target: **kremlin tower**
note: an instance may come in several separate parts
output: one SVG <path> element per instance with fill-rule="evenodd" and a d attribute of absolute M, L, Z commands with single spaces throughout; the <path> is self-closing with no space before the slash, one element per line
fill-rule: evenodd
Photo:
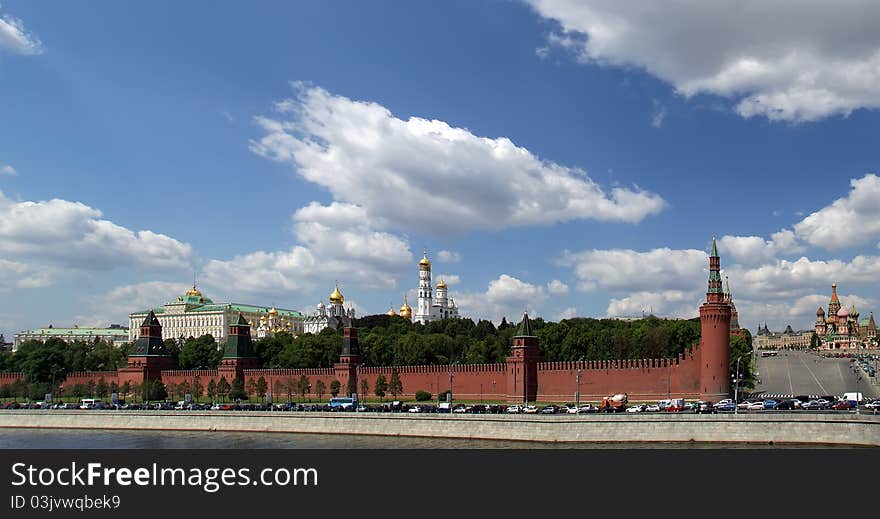
<path fill-rule="evenodd" d="M 700 361 L 700 391 L 702 399 L 714 401 L 727 397 L 729 393 L 729 374 L 730 338 L 732 309 L 730 304 L 725 301 L 720 274 L 720 258 L 717 251 L 716 239 L 713 235 L 712 246 L 709 261 L 709 274 L 706 301 L 700 308 L 701 336 L 699 349 Z"/>

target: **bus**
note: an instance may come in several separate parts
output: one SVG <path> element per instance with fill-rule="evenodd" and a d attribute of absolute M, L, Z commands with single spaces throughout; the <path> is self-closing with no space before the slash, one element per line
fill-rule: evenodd
<path fill-rule="evenodd" d="M 347 410 L 353 408 L 357 402 L 353 398 L 347 397 L 332 397 L 329 402 L 331 409 L 340 408 L 343 410 Z"/>

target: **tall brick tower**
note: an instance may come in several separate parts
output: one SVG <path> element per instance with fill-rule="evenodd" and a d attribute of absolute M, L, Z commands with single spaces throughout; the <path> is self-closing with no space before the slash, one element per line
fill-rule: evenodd
<path fill-rule="evenodd" d="M 226 377 L 228 381 L 243 376 L 243 369 L 253 369 L 259 367 L 259 359 L 253 350 L 252 339 L 250 333 L 250 325 L 240 312 L 238 318 L 229 325 L 225 351 L 219 367 L 220 374 Z"/>
<path fill-rule="evenodd" d="M 343 345 L 338 364 L 334 364 L 335 375 L 342 387 L 346 388 L 349 395 L 358 391 L 357 386 L 357 368 L 361 361 L 361 358 L 356 328 L 352 327 L 345 327 L 343 331 Z M 367 395 L 363 395 L 359 398 L 365 399 Z"/>
<path fill-rule="evenodd" d="M 718 255 L 715 237 L 713 235 L 712 248 L 709 260 L 709 274 L 706 301 L 700 308 L 701 334 L 700 347 L 700 386 L 701 398 L 713 401 L 727 397 L 729 393 L 729 368 L 731 307 L 725 300 L 720 273 L 720 259 Z"/>
<path fill-rule="evenodd" d="M 161 370 L 174 369 L 174 360 L 167 351 L 162 336 L 162 327 L 154 312 L 150 311 L 141 325 L 139 338 L 133 345 L 132 351 L 127 358 L 127 366 L 118 370 L 120 383 L 129 382 L 135 385 L 139 385 L 145 380 L 161 379 Z"/>
<path fill-rule="evenodd" d="M 533 334 L 528 315 L 525 312 L 516 334 L 513 338 L 513 344 L 510 356 L 506 358 L 508 388 L 507 389 L 507 402 L 528 402 L 537 400 L 538 385 L 537 374 L 537 364 L 540 359 L 538 348 L 538 338 Z"/>

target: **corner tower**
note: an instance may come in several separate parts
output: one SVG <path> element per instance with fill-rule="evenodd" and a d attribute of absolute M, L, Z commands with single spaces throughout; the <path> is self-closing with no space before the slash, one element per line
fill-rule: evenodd
<path fill-rule="evenodd" d="M 717 251 L 716 239 L 713 235 L 711 254 L 709 260 L 709 274 L 706 301 L 700 308 L 701 336 L 699 349 L 700 359 L 700 388 L 701 398 L 714 401 L 729 396 L 729 372 L 731 307 L 725 300 L 720 273 L 720 258 Z"/>

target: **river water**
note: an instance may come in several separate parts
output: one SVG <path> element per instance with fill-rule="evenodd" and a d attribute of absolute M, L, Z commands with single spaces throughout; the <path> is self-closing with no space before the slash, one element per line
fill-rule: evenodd
<path fill-rule="evenodd" d="M 11 429 L 0 429 L 0 449 L 209 449 L 213 448 L 234 449 L 624 449 L 689 449 L 700 448 L 723 449 L 786 448 L 818 448 L 814 446 L 710 443 L 561 443 L 460 439 L 391 437 L 356 435 L 284 433 L 249 432 L 243 433 L 191 431 L 121 431 L 66 429 Z"/>

